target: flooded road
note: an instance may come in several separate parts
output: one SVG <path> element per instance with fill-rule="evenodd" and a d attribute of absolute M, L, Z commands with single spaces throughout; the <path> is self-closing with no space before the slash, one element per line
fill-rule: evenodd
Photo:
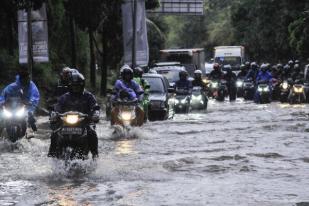
<path fill-rule="evenodd" d="M 308 111 L 309 105 L 292 106 L 275 103 L 268 105 L 259 105 L 238 101 L 234 103 L 210 102 L 208 112 L 203 114 L 176 115 L 171 121 L 148 123 L 142 128 L 134 130 L 136 139 L 118 141 L 112 140 L 112 130 L 107 122 L 102 121 L 98 126 L 100 156 L 95 165 L 90 161 L 81 163 L 86 173 L 75 174 L 70 176 L 61 163 L 50 159 L 46 157 L 49 144 L 49 131 L 41 129 L 38 137 L 30 140 L 23 140 L 15 145 L 0 141 L 0 205 L 61 205 L 65 206 L 80 205 L 146 206 L 172 205 L 178 206 L 227 205 L 253 205 L 274 206 L 295 205 L 300 206 L 309 205 L 309 133 Z M 41 118 L 40 123 L 42 128 L 46 128 L 46 118 Z"/>

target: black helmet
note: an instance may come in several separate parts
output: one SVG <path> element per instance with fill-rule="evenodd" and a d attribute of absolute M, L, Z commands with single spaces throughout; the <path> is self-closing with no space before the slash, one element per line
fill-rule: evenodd
<path fill-rule="evenodd" d="M 240 66 L 240 70 L 245 71 L 247 67 L 245 64 L 243 64 Z M 250 65 L 249 64 L 249 66 L 250 66 Z"/>
<path fill-rule="evenodd" d="M 200 70 L 195 70 L 194 75 L 195 79 L 201 79 L 202 77 L 202 71 Z"/>
<path fill-rule="evenodd" d="M 251 69 L 257 69 L 258 67 L 257 63 L 256 62 L 252 62 L 251 65 Z"/>
<path fill-rule="evenodd" d="M 216 62 L 213 66 L 213 69 L 219 71 L 220 69 L 220 65 L 217 63 Z"/>
<path fill-rule="evenodd" d="M 183 70 L 179 72 L 179 77 L 182 81 L 183 80 L 187 79 L 188 75 L 187 71 Z"/>
<path fill-rule="evenodd" d="M 134 76 L 137 77 L 142 78 L 142 76 L 144 72 L 142 68 L 138 67 L 137 66 L 134 70 Z"/>
<path fill-rule="evenodd" d="M 277 68 L 278 70 L 282 70 L 283 69 L 283 65 L 279 63 L 278 65 L 277 63 Z"/>
<path fill-rule="evenodd" d="M 69 85 L 70 92 L 75 95 L 79 95 L 83 94 L 85 87 L 85 80 L 84 76 L 80 73 L 73 72 L 75 73 L 71 73 L 71 77 Z"/>
<path fill-rule="evenodd" d="M 293 60 L 289 60 L 288 63 L 290 66 L 291 68 L 291 64 L 292 66 L 294 64 Z"/>
<path fill-rule="evenodd" d="M 232 72 L 232 68 L 231 65 L 224 65 L 223 69 L 224 67 L 224 71 L 226 71 L 226 73 L 231 73 Z"/>
<path fill-rule="evenodd" d="M 127 65 L 123 65 L 125 66 L 121 67 L 120 73 L 123 80 L 129 81 L 133 79 L 133 70 Z"/>
<path fill-rule="evenodd" d="M 27 86 L 25 87 L 29 86 L 30 82 L 30 74 L 26 65 L 21 65 L 21 66 L 18 72 L 19 78 L 19 80 L 22 86 Z"/>
<path fill-rule="evenodd" d="M 250 66 L 250 62 L 248 60 L 246 63 L 245 61 L 245 65 L 248 69 Z"/>

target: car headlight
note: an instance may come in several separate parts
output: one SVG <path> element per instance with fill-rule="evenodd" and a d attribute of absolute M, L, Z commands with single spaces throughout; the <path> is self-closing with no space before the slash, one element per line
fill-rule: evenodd
<path fill-rule="evenodd" d="M 65 118 L 65 122 L 72 125 L 78 123 L 79 119 L 79 116 L 77 115 L 67 115 Z"/>
<path fill-rule="evenodd" d="M 24 116 L 25 112 L 25 107 L 23 107 L 16 112 L 16 117 L 20 118 Z"/>
<path fill-rule="evenodd" d="M 132 113 L 130 112 L 122 112 L 120 116 L 123 121 L 128 121 L 132 120 Z"/>
<path fill-rule="evenodd" d="M 14 115 L 12 113 L 4 108 L 3 111 L 4 117 L 9 118 L 10 118 Z"/>
<path fill-rule="evenodd" d="M 243 85 L 243 81 L 237 81 L 236 84 L 237 87 L 242 87 Z"/>

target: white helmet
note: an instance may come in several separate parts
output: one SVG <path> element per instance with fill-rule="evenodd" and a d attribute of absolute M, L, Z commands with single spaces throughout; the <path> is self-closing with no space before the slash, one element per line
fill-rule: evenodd
<path fill-rule="evenodd" d="M 200 70 L 196 70 L 195 69 L 194 74 L 202 74 L 202 71 Z"/>

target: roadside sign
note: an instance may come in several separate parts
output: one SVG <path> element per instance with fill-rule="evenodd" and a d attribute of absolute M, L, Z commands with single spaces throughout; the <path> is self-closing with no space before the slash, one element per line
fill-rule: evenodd
<path fill-rule="evenodd" d="M 152 11 L 147 11 L 150 13 L 155 13 L 172 14 L 191 15 L 203 15 L 204 13 L 204 0 L 161 0 L 160 3 L 161 7 L 157 9 Z"/>

